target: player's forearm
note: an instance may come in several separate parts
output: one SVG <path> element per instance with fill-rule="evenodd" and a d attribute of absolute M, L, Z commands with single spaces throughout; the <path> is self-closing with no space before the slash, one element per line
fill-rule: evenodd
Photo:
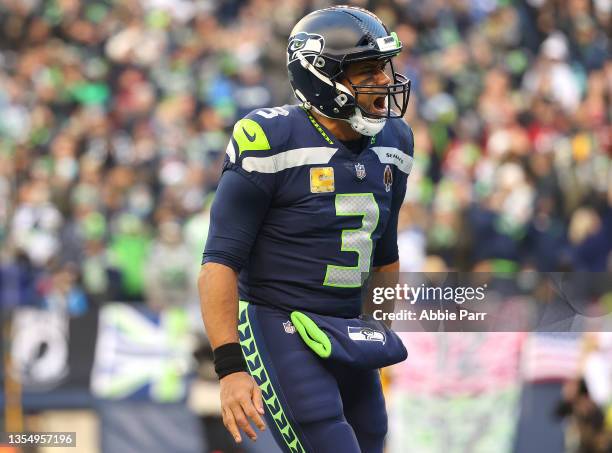
<path fill-rule="evenodd" d="M 381 272 L 394 273 L 398 273 L 400 268 L 399 261 L 400 260 L 398 260 L 394 262 L 389 264 L 376 267 L 373 268 L 373 272 Z"/>
<path fill-rule="evenodd" d="M 399 272 L 399 260 L 392 263 L 372 268 L 372 272 L 383 273 L 386 275 L 376 277 L 376 281 L 382 286 L 389 287 L 393 287 L 398 282 Z M 369 287 L 369 296 L 364 301 L 362 309 L 363 313 L 372 315 L 375 309 L 380 308 L 374 305 L 371 292 L 373 288 Z M 391 301 L 386 304 L 384 308 L 386 312 L 390 312 L 394 311 L 394 301 Z M 384 322 L 388 327 L 391 327 L 391 321 L 386 319 Z"/>
<path fill-rule="evenodd" d="M 225 344 L 238 342 L 238 331 L 237 327 L 238 317 L 238 306 L 237 273 L 229 267 L 221 264 L 209 262 L 203 265 L 199 274 L 198 283 L 201 310 L 208 338 L 213 349 Z"/>

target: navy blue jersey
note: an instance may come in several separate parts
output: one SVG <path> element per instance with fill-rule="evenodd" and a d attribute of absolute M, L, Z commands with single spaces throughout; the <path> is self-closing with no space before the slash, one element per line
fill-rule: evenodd
<path fill-rule="evenodd" d="M 397 216 L 405 195 L 407 177 L 412 166 L 413 136 L 410 127 L 402 120 L 388 120 L 381 132 L 365 142 L 365 147 L 358 153 L 349 150 L 300 106 L 286 106 L 253 111 L 236 124 L 224 164 L 224 171 L 211 212 L 211 225 L 203 261 L 226 264 L 239 271 L 239 290 L 241 299 L 257 304 L 292 310 L 299 309 L 333 316 L 352 317 L 360 314 L 363 285 L 372 267 L 393 263 L 398 259 L 397 242 Z"/>

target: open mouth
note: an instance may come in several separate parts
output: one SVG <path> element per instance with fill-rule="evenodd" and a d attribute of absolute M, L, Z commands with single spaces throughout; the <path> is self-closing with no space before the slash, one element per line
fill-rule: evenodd
<path fill-rule="evenodd" d="M 378 113 L 386 113 L 387 109 L 387 98 L 386 96 L 382 96 L 376 98 L 373 103 L 373 110 Z"/>

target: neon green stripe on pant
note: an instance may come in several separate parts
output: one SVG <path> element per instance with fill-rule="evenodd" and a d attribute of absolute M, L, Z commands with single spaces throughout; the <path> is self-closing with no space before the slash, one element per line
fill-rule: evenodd
<path fill-rule="evenodd" d="M 286 446 L 290 452 L 301 453 L 305 453 L 305 450 L 297 436 L 295 430 L 291 425 L 281 405 L 274 388 L 270 380 L 268 371 L 266 370 L 253 335 L 252 326 L 250 322 L 248 308 L 248 302 L 244 301 L 239 301 L 239 323 L 238 327 L 240 342 L 250 373 L 258 384 L 262 392 L 262 396 L 268 410 L 275 422 L 277 428 L 285 442 Z"/>

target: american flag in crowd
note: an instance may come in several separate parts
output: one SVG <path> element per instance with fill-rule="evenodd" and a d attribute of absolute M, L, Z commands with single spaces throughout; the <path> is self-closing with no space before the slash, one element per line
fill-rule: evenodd
<path fill-rule="evenodd" d="M 582 333 L 574 332 L 537 332 L 529 335 L 524 345 L 522 360 L 522 376 L 525 381 L 560 381 L 573 378 L 578 375 L 582 343 Z"/>

